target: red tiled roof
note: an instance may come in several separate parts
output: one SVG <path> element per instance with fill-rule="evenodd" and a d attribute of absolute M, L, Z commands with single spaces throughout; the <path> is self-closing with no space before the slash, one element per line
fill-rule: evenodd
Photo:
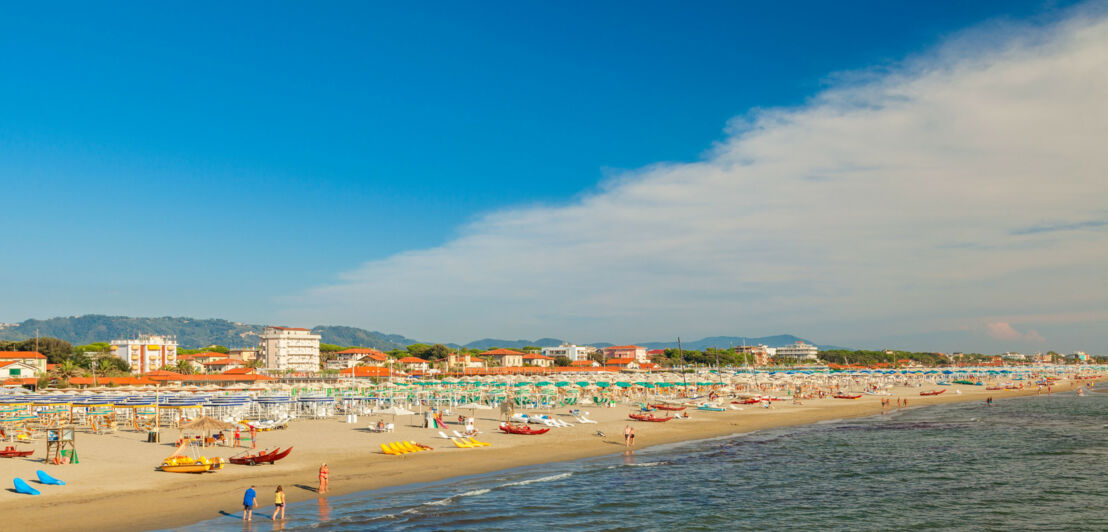
<path fill-rule="evenodd" d="M 3 385 L 18 385 L 37 384 L 37 378 L 7 378 L 3 383 Z"/>
<path fill-rule="evenodd" d="M 573 361 L 569 364 L 572 366 L 591 366 L 595 363 L 591 360 L 576 360 L 578 361 Z"/>
<path fill-rule="evenodd" d="M 44 359 L 47 357 L 36 351 L 0 351 L 0 359 Z"/>
<path fill-rule="evenodd" d="M 611 365 L 625 365 L 636 360 L 633 358 L 614 358 L 606 361 L 606 364 Z"/>
<path fill-rule="evenodd" d="M 398 362 L 405 363 L 426 363 L 429 361 L 416 357 L 405 357 L 398 360 Z"/>
<path fill-rule="evenodd" d="M 524 353 L 519 351 L 508 349 L 502 349 L 496 349 L 480 353 L 480 355 L 484 356 L 511 355 L 524 355 Z"/>
<path fill-rule="evenodd" d="M 257 371 L 253 368 L 245 367 L 239 367 L 235 368 L 231 368 L 221 373 L 227 375 L 240 375 L 253 374 Z"/>
<path fill-rule="evenodd" d="M 655 349 L 653 350 L 648 350 L 647 353 L 649 355 L 664 355 L 665 351 L 664 349 Z"/>
<path fill-rule="evenodd" d="M 553 360 L 553 358 L 539 354 L 529 354 L 521 357 L 526 360 L 538 359 L 549 360 Z"/>

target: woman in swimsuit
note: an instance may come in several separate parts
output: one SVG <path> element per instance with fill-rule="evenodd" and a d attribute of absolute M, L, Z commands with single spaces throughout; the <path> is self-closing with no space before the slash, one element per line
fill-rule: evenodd
<path fill-rule="evenodd" d="M 323 463 L 319 470 L 319 487 L 317 491 L 319 494 L 326 493 L 328 490 L 329 469 L 326 464 L 327 463 Z"/>
<path fill-rule="evenodd" d="M 625 443 L 625 447 L 630 447 L 632 439 L 633 429 L 627 424 L 624 431 Z"/>

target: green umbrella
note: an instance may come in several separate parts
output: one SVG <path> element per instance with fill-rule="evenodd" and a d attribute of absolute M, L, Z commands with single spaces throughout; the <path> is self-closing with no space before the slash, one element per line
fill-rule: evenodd
<path fill-rule="evenodd" d="M 556 383 L 555 382 L 555 386 L 560 388 L 563 387 L 568 386 L 570 383 L 567 381 L 560 381 Z"/>
<path fill-rule="evenodd" d="M 632 384 L 627 382 L 615 382 L 616 386 L 623 388 L 628 388 L 632 386 Z"/>
<path fill-rule="evenodd" d="M 610 383 L 608 382 L 601 381 L 601 382 L 594 383 L 599 387 L 605 388 L 610 386 Z"/>
<path fill-rule="evenodd" d="M 589 385 L 589 383 L 585 381 L 579 381 L 575 382 L 575 384 L 580 387 L 588 387 Z"/>

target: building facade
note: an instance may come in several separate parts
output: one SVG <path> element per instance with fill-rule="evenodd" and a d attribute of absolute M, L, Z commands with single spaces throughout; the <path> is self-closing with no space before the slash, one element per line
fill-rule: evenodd
<path fill-rule="evenodd" d="M 480 353 L 480 356 L 487 357 L 490 361 L 494 361 L 501 367 L 522 367 L 523 363 L 523 357 L 525 353 L 519 351 L 508 349 L 495 349 Z"/>
<path fill-rule="evenodd" d="M 624 345 L 608 347 L 602 349 L 605 359 L 633 358 L 637 362 L 641 363 L 650 361 L 647 354 L 647 348 L 634 345 Z"/>
<path fill-rule="evenodd" d="M 272 326 L 266 326 L 260 337 L 258 355 L 265 363 L 266 370 L 277 371 L 318 372 L 320 368 L 320 353 L 319 346 L 321 335 L 312 334 L 310 329 Z"/>
<path fill-rule="evenodd" d="M 164 367 L 176 365 L 178 345 L 174 336 L 158 335 L 145 335 L 135 338 L 114 340 L 110 342 L 110 350 L 112 355 L 120 358 L 129 364 L 132 373 L 144 374 Z"/>
<path fill-rule="evenodd" d="M 777 357 L 781 359 L 794 359 L 798 361 L 813 360 L 818 360 L 818 348 L 814 345 L 806 343 L 802 341 L 798 341 L 793 344 L 788 346 L 778 347 L 776 350 Z"/>
<path fill-rule="evenodd" d="M 591 348 L 587 346 L 578 346 L 574 344 L 563 344 L 556 347 L 546 347 L 542 348 L 541 355 L 552 358 L 560 356 L 566 357 L 571 361 L 587 360 L 590 352 L 595 352 L 595 348 Z"/>

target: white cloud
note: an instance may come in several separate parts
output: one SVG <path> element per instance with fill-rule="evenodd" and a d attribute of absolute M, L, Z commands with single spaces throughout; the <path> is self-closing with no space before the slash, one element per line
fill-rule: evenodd
<path fill-rule="evenodd" d="M 801 108 L 762 110 L 732 122 L 730 136 L 699 163 L 659 164 L 619 177 L 569 205 L 524 207 L 493 212 L 467 226 L 460 237 L 439 247 L 408 252 L 356 267 L 334 283 L 292 298 L 288 316 L 310 322 L 348 323 L 430 339 L 463 341 L 482 336 L 519 337 L 555 336 L 578 340 L 632 341 L 712 334 L 795 332 L 822 342 L 982 326 L 994 315 L 1064 315 L 1103 311 L 1106 299 L 1104 268 L 1108 254 L 1108 188 L 1105 171 L 1108 162 L 1108 23 L 1102 15 L 1085 12 L 1045 28 L 1011 27 L 966 33 L 930 55 L 906 62 L 901 68 L 829 89 Z M 1108 348 L 1101 331 L 1094 338 Z"/>
<path fill-rule="evenodd" d="M 1041 343 L 1046 341 L 1038 332 L 1033 330 L 1029 331 L 1025 334 L 1020 332 L 1006 322 L 992 322 L 987 325 L 987 331 L 989 336 L 997 340 L 1012 342 L 1019 341 Z"/>

